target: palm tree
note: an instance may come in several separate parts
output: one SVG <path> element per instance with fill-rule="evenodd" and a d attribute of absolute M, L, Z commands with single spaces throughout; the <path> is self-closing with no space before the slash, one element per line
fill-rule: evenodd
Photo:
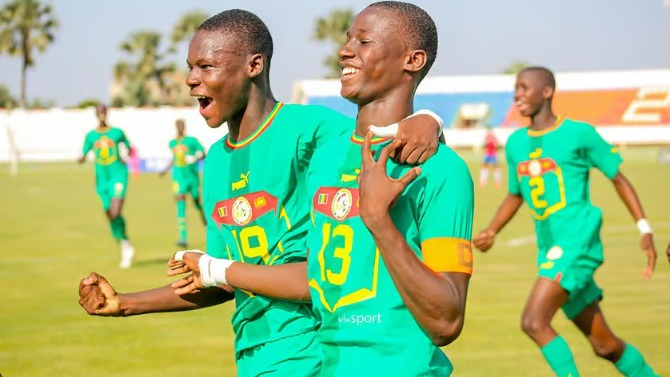
<path fill-rule="evenodd" d="M 136 56 L 135 63 L 123 60 L 117 63 L 114 68 L 114 76 L 117 84 L 123 86 L 123 93 L 119 101 L 125 104 L 138 106 L 155 105 L 160 104 L 165 97 L 164 95 L 167 90 L 165 78 L 175 71 L 174 64 L 161 65 L 165 55 L 160 52 L 161 35 L 153 31 L 139 31 L 131 34 L 120 46 L 121 50 L 132 56 Z"/>
<path fill-rule="evenodd" d="M 14 0 L 7 3 L 0 10 L 0 53 L 6 53 L 12 56 L 20 56 L 22 60 L 21 71 L 21 84 L 19 106 L 24 107 L 26 103 L 26 77 L 27 69 L 35 64 L 33 49 L 43 52 L 49 44 L 54 41 L 54 31 L 58 26 L 58 22 L 53 13 L 52 7 L 47 4 L 42 4 L 36 0 Z"/>
<path fill-rule="evenodd" d="M 316 19 L 315 31 L 313 35 L 313 39 L 330 41 L 334 43 L 337 50 L 346 42 L 347 38 L 346 34 L 354 18 L 354 12 L 350 9 L 335 9 L 329 13 L 326 17 Z M 341 70 L 339 63 L 339 58 L 335 52 L 324 59 L 324 64 L 328 70 L 327 77 L 332 78 L 340 76 Z"/>
<path fill-rule="evenodd" d="M 181 42 L 190 40 L 197 29 L 209 16 L 207 13 L 196 10 L 183 14 L 172 29 L 170 52 L 176 52 L 177 46 Z"/>

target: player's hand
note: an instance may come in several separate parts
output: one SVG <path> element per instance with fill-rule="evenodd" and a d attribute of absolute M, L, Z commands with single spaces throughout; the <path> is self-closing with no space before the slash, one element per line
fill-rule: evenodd
<path fill-rule="evenodd" d="M 389 155 L 397 162 L 403 164 L 419 164 L 424 162 L 436 153 L 438 145 L 439 126 L 441 127 L 435 119 L 428 115 L 421 114 L 410 117 L 398 122 L 399 127 L 395 139 L 401 142 Z"/>
<path fill-rule="evenodd" d="M 189 251 L 178 257 L 176 253 L 168 263 L 169 269 L 166 274 L 169 276 L 175 276 L 190 272 L 193 272 L 191 274 L 183 278 L 172 283 L 171 287 L 175 290 L 175 294 L 182 295 L 195 292 L 205 287 L 200 274 L 199 263 L 200 259 L 204 254 L 201 252 L 193 252 Z"/>
<path fill-rule="evenodd" d="M 640 246 L 642 250 L 647 256 L 647 265 L 643 271 L 643 277 L 648 280 L 652 275 L 654 271 L 657 259 L 657 255 L 653 241 L 653 236 L 650 232 L 641 236 Z"/>
<path fill-rule="evenodd" d="M 388 176 L 386 169 L 388 159 L 392 151 L 397 147 L 400 142 L 395 140 L 381 150 L 378 161 L 374 160 L 371 148 L 372 132 L 367 132 L 362 149 L 362 163 L 360 172 L 358 176 L 360 208 L 360 216 L 364 223 L 369 227 L 375 224 L 376 221 L 388 215 L 389 210 L 408 185 L 417 178 L 421 171 L 420 167 L 415 167 L 406 172 L 404 176 L 398 179 L 394 179 Z"/>
<path fill-rule="evenodd" d="M 482 252 L 486 252 L 493 246 L 496 233 L 492 230 L 488 229 L 479 233 L 473 240 L 475 247 Z"/>
<path fill-rule="evenodd" d="M 118 294 L 110 283 L 102 276 L 94 272 L 92 272 L 85 278 L 80 281 L 79 288 L 79 303 L 88 314 L 100 316 L 118 316 L 122 315 L 120 307 L 120 300 Z"/>
<path fill-rule="evenodd" d="M 77 162 L 80 164 L 83 164 L 85 162 L 86 158 L 85 156 L 81 156 L 78 160 L 77 158 Z"/>
<path fill-rule="evenodd" d="M 183 157 L 185 158 L 184 159 L 185 163 L 190 165 L 195 163 L 199 160 L 197 156 L 193 155 L 187 155 Z"/>
<path fill-rule="evenodd" d="M 669 243 L 666 249 L 666 256 L 668 260 L 669 263 L 670 261 L 670 243 Z"/>

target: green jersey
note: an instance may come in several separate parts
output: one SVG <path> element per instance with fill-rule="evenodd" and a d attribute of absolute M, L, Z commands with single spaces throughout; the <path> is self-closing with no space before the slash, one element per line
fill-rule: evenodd
<path fill-rule="evenodd" d="M 214 257 L 231 259 L 239 262 L 263 265 L 273 265 L 306 260 L 305 236 L 308 228 L 310 206 L 306 188 L 306 172 L 315 149 L 325 141 L 353 130 L 353 120 L 333 110 L 321 106 L 285 105 L 279 102 L 258 129 L 245 140 L 235 143 L 226 137 L 212 145 L 205 160 L 203 189 L 205 210 L 212 217 L 208 220 L 207 239 L 207 252 Z M 308 304 L 277 300 L 235 289 L 236 309 L 232 319 L 237 356 L 243 350 L 268 342 L 314 330 L 319 326 Z"/>
<path fill-rule="evenodd" d="M 538 132 L 526 128 L 515 131 L 507 141 L 506 150 L 509 175 L 509 193 L 517 195 L 521 195 L 528 206 L 535 221 L 539 251 L 541 256 L 555 245 L 560 245 L 564 249 L 584 249 L 593 237 L 598 234 L 602 218 L 601 210 L 591 204 L 589 190 L 589 170 L 594 167 L 600 170 L 610 179 L 615 177 L 622 159 L 616 148 L 605 141 L 590 124 L 567 119 L 563 120 L 559 118 L 553 128 Z M 592 258 L 602 261 L 602 250 Z M 549 255 L 550 259 L 558 259 L 562 255 Z M 553 254 L 562 254 L 561 248 Z"/>
<path fill-rule="evenodd" d="M 197 157 L 198 152 L 204 153 L 204 149 L 200 142 L 196 138 L 189 136 L 185 136 L 181 138 L 175 138 L 169 142 L 169 147 L 173 153 L 172 172 L 173 180 L 178 181 L 199 180 L 199 171 L 197 163 L 189 163 L 189 157 L 196 157 L 195 160 L 199 160 Z"/>
<path fill-rule="evenodd" d="M 130 150 L 130 144 L 125 134 L 120 128 L 110 127 L 103 133 L 96 129 L 89 131 L 86 135 L 81 154 L 85 155 L 93 149 L 95 156 L 96 177 L 100 180 L 107 180 L 116 175 L 121 174 L 127 174 L 127 166 L 119 154 L 118 144 L 123 144 Z"/>
<path fill-rule="evenodd" d="M 342 136 L 318 150 L 308 171 L 308 187 L 312 200 L 314 228 L 308 234 L 308 277 L 314 310 L 322 322 L 317 335 L 324 351 L 321 376 L 449 376 L 453 368 L 446 356 L 427 336 L 404 303 L 369 232 L 359 217 L 357 176 L 361 165 L 361 138 L 350 134 Z M 437 272 L 461 272 L 470 274 L 472 270 L 471 238 L 474 200 L 472 177 L 467 166 L 455 152 L 441 144 L 436 154 L 423 165 L 421 176 L 411 183 L 390 211 L 394 223 L 418 258 L 427 266 Z M 400 178 L 411 168 L 388 160 L 387 170 L 392 178 Z M 377 155 L 389 140 L 379 139 L 372 145 Z"/>

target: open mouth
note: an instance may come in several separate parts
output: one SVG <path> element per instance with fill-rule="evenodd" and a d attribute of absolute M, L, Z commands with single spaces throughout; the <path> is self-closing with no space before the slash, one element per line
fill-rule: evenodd
<path fill-rule="evenodd" d="M 360 71 L 359 70 L 359 69 L 351 67 L 345 67 L 342 69 L 341 78 L 343 79 L 350 78 Z"/>
<path fill-rule="evenodd" d="M 212 102 L 212 98 L 210 97 L 202 96 L 198 96 L 196 97 L 199 103 L 200 109 L 203 110 L 209 106 Z"/>

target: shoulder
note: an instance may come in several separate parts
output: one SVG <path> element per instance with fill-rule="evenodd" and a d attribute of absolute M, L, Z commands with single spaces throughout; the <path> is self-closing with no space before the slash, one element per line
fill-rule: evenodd
<path fill-rule="evenodd" d="M 421 166 L 423 175 L 430 181 L 436 182 L 440 185 L 447 183 L 467 183 L 472 184 L 472 178 L 470 170 L 466 162 L 454 150 L 447 146 L 440 144 L 436 153 Z"/>
<path fill-rule="evenodd" d="M 354 120 L 337 111 L 327 107 L 319 105 L 288 104 L 287 104 L 282 107 L 282 112 L 284 116 L 292 117 L 298 117 L 304 123 L 319 123 L 325 120 L 331 120 L 352 121 Z"/>
<path fill-rule="evenodd" d="M 560 127 L 564 127 L 567 129 L 578 131 L 585 131 L 587 132 L 595 130 L 594 126 L 586 122 L 582 121 L 574 120 L 567 118 L 566 117 Z"/>
<path fill-rule="evenodd" d="M 207 155 L 205 159 L 205 164 L 211 163 L 215 163 L 219 159 L 225 154 L 225 142 L 227 135 L 214 142 L 211 146 Z"/>
<path fill-rule="evenodd" d="M 317 148 L 312 159 L 313 161 L 318 159 L 322 161 L 331 161 L 336 157 L 341 155 L 344 148 L 348 147 L 351 143 L 351 133 L 345 133 L 331 139 L 327 141 L 323 144 Z"/>

